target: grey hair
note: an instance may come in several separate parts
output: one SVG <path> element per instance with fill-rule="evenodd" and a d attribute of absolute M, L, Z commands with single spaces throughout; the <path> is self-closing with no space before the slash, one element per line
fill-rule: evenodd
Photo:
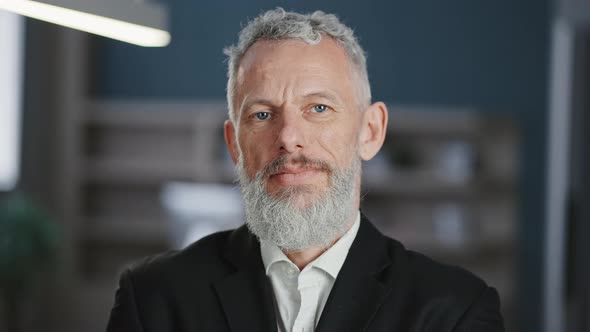
<path fill-rule="evenodd" d="M 279 7 L 265 12 L 249 22 L 240 32 L 238 43 L 224 49 L 224 53 L 228 56 L 228 69 L 227 98 L 230 121 L 234 122 L 233 100 L 235 89 L 235 82 L 240 61 L 248 49 L 256 42 L 260 40 L 279 40 L 298 39 L 313 45 L 318 44 L 324 34 L 330 37 L 340 45 L 346 52 L 353 65 L 354 72 L 358 75 L 360 89 L 358 99 L 361 107 L 369 105 L 371 98 L 371 93 L 367 70 L 365 53 L 354 34 L 352 29 L 340 22 L 337 16 L 333 14 L 327 14 L 321 11 L 316 11 L 310 14 L 303 14 L 292 12 L 288 12 Z"/>

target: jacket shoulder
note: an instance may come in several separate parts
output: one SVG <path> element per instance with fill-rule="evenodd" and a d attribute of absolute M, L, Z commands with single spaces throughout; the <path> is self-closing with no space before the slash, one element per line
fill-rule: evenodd
<path fill-rule="evenodd" d="M 218 299 L 212 284 L 233 272 L 234 268 L 224 257 L 228 242 L 232 237 L 232 231 L 225 231 L 208 236 L 179 251 L 171 251 L 145 258 L 133 264 L 122 273 L 116 295 L 116 301 L 112 311 L 108 331 L 144 331 L 142 325 L 146 327 L 145 331 L 171 331 L 190 330 L 178 328 L 176 324 L 186 324 L 186 326 L 205 326 L 204 330 L 214 330 L 214 326 L 224 326 L 224 318 L 220 310 L 215 310 Z M 198 308 L 209 308 L 209 310 L 202 310 Z"/>
<path fill-rule="evenodd" d="M 231 230 L 211 234 L 193 243 L 187 247 L 181 250 L 172 250 L 151 256 L 146 257 L 131 264 L 127 269 L 127 273 L 134 279 L 148 279 L 153 281 L 155 279 L 167 279 L 189 275 L 192 277 L 206 276 L 208 274 L 215 274 L 229 269 L 224 258 L 224 252 L 232 230 Z"/>
<path fill-rule="evenodd" d="M 393 273 L 402 273 L 405 277 L 406 282 L 408 287 L 412 292 L 415 299 L 427 302 L 433 299 L 440 299 L 446 301 L 452 301 L 458 305 L 467 307 L 490 288 L 486 282 L 471 272 L 461 267 L 439 262 L 421 253 L 406 249 L 401 243 L 393 239 L 389 239 L 389 251 L 395 268 Z"/>
<path fill-rule="evenodd" d="M 392 264 L 385 270 L 387 281 L 394 289 L 392 301 L 403 304 L 407 326 L 413 326 L 418 330 L 497 331 L 503 331 L 499 297 L 497 291 L 476 275 L 460 267 L 438 262 L 420 253 L 406 249 L 400 242 L 390 239 L 388 244 Z"/>

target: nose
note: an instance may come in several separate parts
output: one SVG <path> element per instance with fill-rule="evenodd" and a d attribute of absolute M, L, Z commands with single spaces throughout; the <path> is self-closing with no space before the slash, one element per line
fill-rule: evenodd
<path fill-rule="evenodd" d="M 304 121 L 298 111 L 285 109 L 282 113 L 281 120 L 279 123 L 277 142 L 280 152 L 292 154 L 298 152 L 303 149 L 305 144 L 304 125 Z"/>

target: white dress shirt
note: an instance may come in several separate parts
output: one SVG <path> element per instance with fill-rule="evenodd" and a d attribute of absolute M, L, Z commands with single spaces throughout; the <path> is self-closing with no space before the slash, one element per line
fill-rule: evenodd
<path fill-rule="evenodd" d="M 277 324 L 279 332 L 313 332 L 319 321 L 322 312 L 335 281 L 358 231 L 360 223 L 360 212 L 351 228 L 332 246 L 316 259 L 308 264 L 301 272 L 276 245 L 264 242 L 261 243 L 261 254 L 267 275 L 272 285 L 275 296 L 275 307 L 277 314 Z"/>

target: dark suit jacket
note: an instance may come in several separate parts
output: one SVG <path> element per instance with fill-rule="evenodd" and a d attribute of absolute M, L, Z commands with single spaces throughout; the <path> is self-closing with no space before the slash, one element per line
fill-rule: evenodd
<path fill-rule="evenodd" d="M 108 332 L 122 332 L 277 331 L 272 288 L 267 280 L 260 253 L 259 241 L 243 226 L 235 230 L 214 234 L 196 242 L 184 250 L 165 254 L 145 260 L 122 274 L 107 329 Z M 384 236 L 363 216 L 359 230 L 327 301 L 316 330 L 322 332 L 326 331 L 467 332 L 504 331 L 503 322 L 499 310 L 499 299 L 496 291 L 474 275 L 460 268 L 439 264 L 417 253 L 407 250 L 398 242 Z"/>

